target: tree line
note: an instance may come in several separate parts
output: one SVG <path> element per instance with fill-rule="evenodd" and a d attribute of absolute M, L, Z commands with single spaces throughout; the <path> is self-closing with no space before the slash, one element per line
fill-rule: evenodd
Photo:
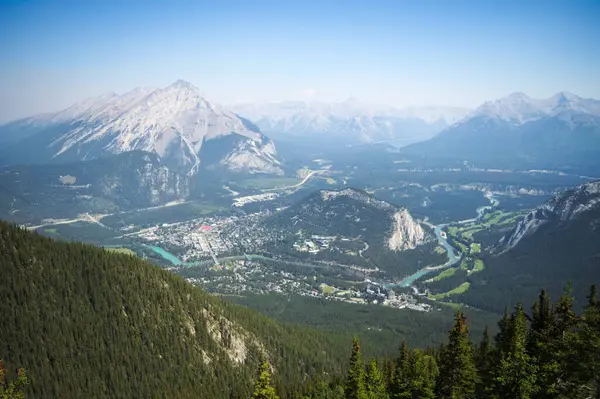
<path fill-rule="evenodd" d="M 396 359 L 371 360 L 366 366 L 362 360 L 359 340 L 355 338 L 352 344 L 350 362 L 345 381 L 331 382 L 322 381 L 312 386 L 308 394 L 296 396 L 303 399 L 506 399 L 600 399 L 600 303 L 595 285 L 590 288 L 587 304 L 579 315 L 573 308 L 574 300 L 569 287 L 553 305 L 543 289 L 528 313 L 520 303 L 509 313 L 507 309 L 498 324 L 498 333 L 492 338 L 487 328 L 480 342 L 473 344 L 465 315 L 459 311 L 455 314 L 455 323 L 448 335 L 448 343 L 436 348 L 409 349 L 404 342 Z M 278 396 L 273 388 L 269 388 L 269 371 L 266 361 L 263 361 L 252 399 L 274 399 Z"/>

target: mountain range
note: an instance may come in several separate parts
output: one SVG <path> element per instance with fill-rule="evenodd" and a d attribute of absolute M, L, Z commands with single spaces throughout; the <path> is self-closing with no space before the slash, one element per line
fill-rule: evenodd
<path fill-rule="evenodd" d="M 565 284 L 569 281 L 575 290 L 581 290 L 593 282 L 600 282 L 600 181 L 593 181 L 556 194 L 548 202 L 534 209 L 521 220 L 510 233 L 499 242 L 494 253 L 485 257 L 486 268 L 482 272 L 473 274 L 469 278 L 472 284 L 463 298 L 469 303 L 479 307 L 499 311 L 506 305 L 507 298 L 529 301 L 534 299 L 539 289 L 544 288 L 555 298 L 561 294 Z M 585 303 L 582 291 L 578 296 L 579 304 Z"/>
<path fill-rule="evenodd" d="M 196 87 L 185 81 L 180 80 L 163 89 L 138 88 L 121 95 L 110 93 L 98 97 L 87 99 L 57 113 L 40 115 L 16 121 L 0 127 L 0 141 L 3 147 L 0 157 L 4 163 L 33 163 L 37 164 L 88 160 L 131 151 L 142 151 L 157 154 L 162 162 L 173 170 L 191 175 L 197 174 L 200 168 L 219 168 L 238 172 L 283 174 L 275 146 L 255 125 L 231 112 L 207 100 Z"/>
<path fill-rule="evenodd" d="M 331 103 L 292 101 L 258 104 L 241 104 L 230 107 L 237 113 L 253 121 L 265 133 L 277 138 L 295 137 L 314 140 L 335 140 L 343 144 L 385 141 L 400 141 L 405 144 L 423 140 L 431 137 L 453 123 L 461 119 L 468 113 L 468 109 L 457 107 L 417 107 L 398 109 L 390 106 L 365 104 L 353 98 L 341 102 Z"/>
<path fill-rule="evenodd" d="M 450 126 L 431 139 L 400 149 L 403 154 L 463 161 L 467 160 L 480 165 L 516 168 L 525 167 L 599 170 L 600 163 L 600 100 L 582 98 L 568 92 L 560 92 L 547 99 L 533 99 L 522 93 L 513 93 L 506 97 L 485 103 L 469 114 L 465 118 Z"/>

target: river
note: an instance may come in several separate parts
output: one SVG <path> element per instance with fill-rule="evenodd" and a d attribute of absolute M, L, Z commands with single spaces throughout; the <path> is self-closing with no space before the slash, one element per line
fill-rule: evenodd
<path fill-rule="evenodd" d="M 425 275 L 437 270 L 443 269 L 451 266 L 459 262 L 461 258 L 460 255 L 455 252 L 455 248 L 451 246 L 449 242 L 442 235 L 442 230 L 450 224 L 464 224 L 478 221 L 484 216 L 485 212 L 492 209 L 498 205 L 499 201 L 492 196 L 487 197 L 491 204 L 491 205 L 479 207 L 476 211 L 478 213 L 476 218 L 467 219 L 456 222 L 434 225 L 429 224 L 430 227 L 433 227 L 436 237 L 439 243 L 447 252 L 449 260 L 442 265 L 436 266 L 435 267 L 429 266 L 419 270 L 396 283 L 383 284 L 386 288 L 401 287 L 405 288 L 409 287 L 417 280 Z"/>
<path fill-rule="evenodd" d="M 179 259 L 173 254 L 160 247 L 151 245 L 147 245 L 143 244 L 145 247 L 149 248 L 156 253 L 172 264 L 176 266 L 180 266 L 182 263 L 180 259 Z"/>
<path fill-rule="evenodd" d="M 430 266 L 423 268 L 395 283 L 390 283 L 384 284 L 385 288 L 401 287 L 405 288 L 410 286 L 417 280 L 425 275 L 437 270 L 449 267 L 460 261 L 461 257 L 443 236 L 442 229 L 451 224 L 463 224 L 477 221 L 482 218 L 486 211 L 495 207 L 499 204 L 498 200 L 490 196 L 489 198 L 491 205 L 480 207 L 477 210 L 477 217 L 456 222 L 434 225 L 429 224 L 434 230 L 435 235 L 439 243 L 446 251 L 449 259 L 445 264 L 434 267 Z M 260 255 L 249 254 L 247 255 L 232 256 L 221 258 L 220 261 L 244 260 L 243 259 L 269 261 L 284 264 L 305 267 L 319 268 L 328 266 L 308 263 L 282 260 L 270 258 Z M 145 247 L 149 248 L 175 266 L 195 266 L 206 263 L 206 261 L 184 263 L 173 254 L 158 246 L 144 245 Z"/>

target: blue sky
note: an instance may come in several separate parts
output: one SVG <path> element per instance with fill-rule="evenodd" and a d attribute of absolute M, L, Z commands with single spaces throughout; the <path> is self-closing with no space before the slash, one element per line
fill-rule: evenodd
<path fill-rule="evenodd" d="M 0 122 L 40 112 L 57 110 L 83 98 L 109 91 L 121 93 L 138 86 L 165 86 L 180 78 L 193 82 L 211 99 L 223 103 L 250 101 L 277 101 L 291 99 L 337 101 L 353 96 L 363 101 L 401 106 L 414 105 L 452 105 L 474 107 L 484 101 L 520 91 L 534 97 L 547 97 L 563 89 L 587 97 L 600 97 L 600 1 L 483 1 L 376 0 L 266 1 L 158 1 L 148 0 L 0 1 Z"/>

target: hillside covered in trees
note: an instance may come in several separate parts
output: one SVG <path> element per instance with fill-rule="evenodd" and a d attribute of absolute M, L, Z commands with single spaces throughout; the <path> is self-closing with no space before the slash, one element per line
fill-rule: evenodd
<path fill-rule="evenodd" d="M 15 381 L 17 368 L 25 368 L 29 382 L 25 389 L 26 398 L 98 398 L 167 397 L 246 398 L 251 397 L 254 377 L 263 354 L 275 372 L 273 380 L 281 397 L 291 397 L 292 392 L 302 391 L 307 384 L 325 371 L 334 374 L 342 374 L 346 356 L 345 347 L 350 338 L 301 327 L 277 323 L 258 313 L 207 294 L 176 276 L 137 258 L 113 253 L 85 244 L 57 242 L 0 221 L 0 266 L 2 282 L 0 288 L 0 356 L 7 370 L 6 381 Z"/>
<path fill-rule="evenodd" d="M 573 311 L 573 298 L 568 288 L 554 305 L 543 290 L 529 313 L 519 303 L 511 314 L 507 312 L 498 323 L 499 332 L 492 338 L 487 329 L 478 345 L 473 343 L 464 313 L 457 312 L 454 326 L 449 333 L 447 344 L 437 348 L 415 349 L 410 350 L 405 343 L 401 346 L 399 356 L 394 360 L 370 361 L 366 366 L 361 359 L 360 345 L 357 339 L 353 343 L 346 380 L 343 384 L 317 384 L 307 399 L 510 399 L 600 399 L 600 302 L 597 296 L 596 287 L 592 285 L 585 310 L 579 315 Z M 254 396 L 258 398 L 273 398 L 276 396 Z"/>
<path fill-rule="evenodd" d="M 361 344 L 355 338 L 348 363 L 350 336 L 279 323 L 248 309 L 207 294 L 178 277 L 134 257 L 116 254 L 84 244 L 57 242 L 0 221 L 0 268 L 3 274 L 0 289 L 0 394 L 11 399 L 22 391 L 27 398 L 73 397 L 100 398 L 143 397 L 344 399 L 447 398 L 600 399 L 600 303 L 593 285 L 583 311 L 576 312 L 570 288 L 553 304 L 544 290 L 529 311 L 519 304 L 499 321 L 494 335 L 486 329 L 482 336 L 470 336 L 466 315 L 456 312 L 454 326 L 441 346 L 412 349 L 402 343 L 398 358 L 361 356 Z"/>

